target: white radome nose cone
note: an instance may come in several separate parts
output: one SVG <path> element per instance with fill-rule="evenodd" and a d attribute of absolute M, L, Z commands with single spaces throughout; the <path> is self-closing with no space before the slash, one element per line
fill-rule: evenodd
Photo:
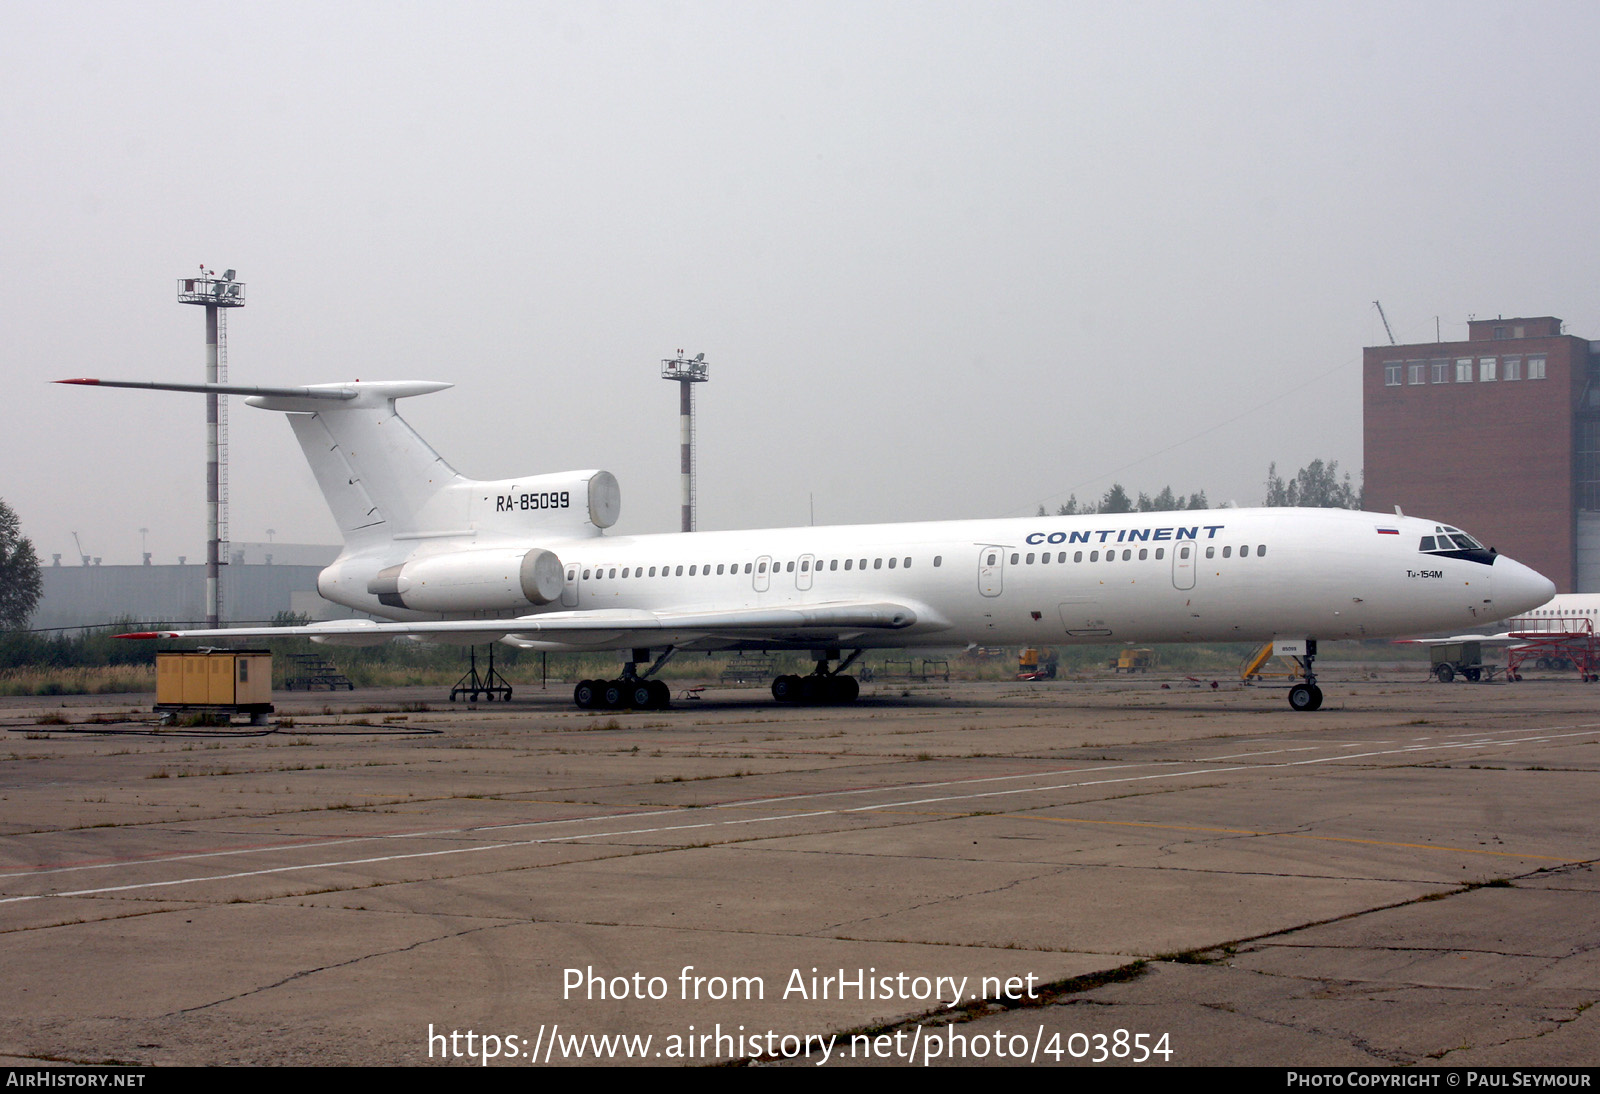
<path fill-rule="evenodd" d="M 1492 575 L 1496 609 L 1508 616 L 1526 612 L 1545 604 L 1557 594 L 1555 584 L 1548 578 L 1529 567 L 1505 556 L 1497 556 L 1492 568 Z"/>

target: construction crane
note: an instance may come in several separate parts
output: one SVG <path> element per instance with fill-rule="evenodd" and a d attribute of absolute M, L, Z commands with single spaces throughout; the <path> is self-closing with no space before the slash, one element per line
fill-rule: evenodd
<path fill-rule="evenodd" d="M 1389 325 L 1380 301 L 1374 300 L 1374 305 L 1377 309 L 1384 326 L 1391 345 L 1397 344 Z"/>

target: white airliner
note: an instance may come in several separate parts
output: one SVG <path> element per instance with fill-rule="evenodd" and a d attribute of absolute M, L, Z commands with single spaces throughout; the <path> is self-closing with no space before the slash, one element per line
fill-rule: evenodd
<path fill-rule="evenodd" d="M 810 650 L 817 664 L 811 675 L 778 677 L 771 690 L 779 701 L 850 701 L 859 688 L 843 671 L 866 649 L 1025 644 L 1277 640 L 1281 652 L 1300 655 L 1306 675 L 1288 694 L 1292 708 L 1313 711 L 1323 700 L 1312 669 L 1318 640 L 1391 636 L 1481 624 L 1523 612 L 1550 599 L 1555 586 L 1540 574 L 1435 521 L 1329 509 L 1237 509 L 620 536 L 605 534 L 620 513 L 618 483 L 608 471 L 588 470 L 491 481 L 469 480 L 456 472 L 396 413 L 396 400 L 450 387 L 438 382 L 386 381 L 279 388 L 78 379 L 63 383 L 246 395 L 250 405 L 286 413 L 347 544 L 318 580 L 323 597 L 377 617 L 289 627 L 146 632 L 140 637 L 235 638 L 306 636 L 330 643 L 369 644 L 407 635 L 466 645 L 499 640 L 521 648 L 557 651 L 624 650 L 625 666 L 615 681 L 583 681 L 574 692 L 578 706 L 665 707 L 668 688 L 650 676 L 677 650 Z"/>
<path fill-rule="evenodd" d="M 1524 661 L 1537 659 L 1537 668 L 1577 668 L 1588 682 L 1600 681 L 1600 645 L 1595 641 L 1600 634 L 1600 594 L 1561 594 L 1532 609 L 1496 621 L 1493 625 L 1503 629 L 1493 632 L 1470 632 L 1440 638 L 1404 639 L 1399 641 L 1431 648 L 1469 643 L 1510 649 L 1507 676 L 1514 680 L 1521 679 L 1520 666 Z M 1436 667 L 1440 680 L 1446 682 L 1453 678 L 1452 672 Z M 1478 676 L 1469 673 L 1468 679 L 1476 680 Z"/>

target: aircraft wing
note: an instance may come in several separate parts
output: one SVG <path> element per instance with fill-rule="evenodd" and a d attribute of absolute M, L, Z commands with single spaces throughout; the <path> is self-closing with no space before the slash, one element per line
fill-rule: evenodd
<path fill-rule="evenodd" d="M 1417 644 L 1430 647 L 1467 642 L 1477 642 L 1484 645 L 1497 646 L 1508 646 L 1525 641 L 1527 636 L 1514 637 L 1505 631 L 1494 635 L 1474 634 L 1465 634 L 1440 638 L 1411 638 L 1394 640 L 1394 644 Z"/>
<path fill-rule="evenodd" d="M 661 644 L 667 634 L 675 643 L 698 637 L 729 637 L 744 641 L 771 639 L 774 643 L 824 639 L 842 633 L 866 630 L 902 630 L 918 622 L 917 613 L 908 606 L 887 602 L 842 602 L 787 608 L 752 608 L 698 611 L 665 611 L 606 609 L 549 612 L 521 618 L 383 622 L 366 619 L 327 621 L 304 625 L 135 632 L 118 636 L 133 639 L 226 639 L 307 637 L 339 644 L 369 644 L 393 637 L 412 636 L 464 643 L 488 642 L 507 637 L 540 638 L 589 645 L 614 642 L 615 646 Z"/>

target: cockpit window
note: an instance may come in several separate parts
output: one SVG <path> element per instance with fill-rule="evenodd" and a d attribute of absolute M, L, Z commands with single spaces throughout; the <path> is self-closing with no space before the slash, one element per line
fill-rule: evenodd
<path fill-rule="evenodd" d="M 1419 552 L 1446 555 L 1453 558 L 1465 558 L 1484 563 L 1492 563 L 1494 555 L 1485 549 L 1475 538 L 1456 528 L 1440 525 L 1435 528 L 1435 535 L 1420 537 Z"/>

